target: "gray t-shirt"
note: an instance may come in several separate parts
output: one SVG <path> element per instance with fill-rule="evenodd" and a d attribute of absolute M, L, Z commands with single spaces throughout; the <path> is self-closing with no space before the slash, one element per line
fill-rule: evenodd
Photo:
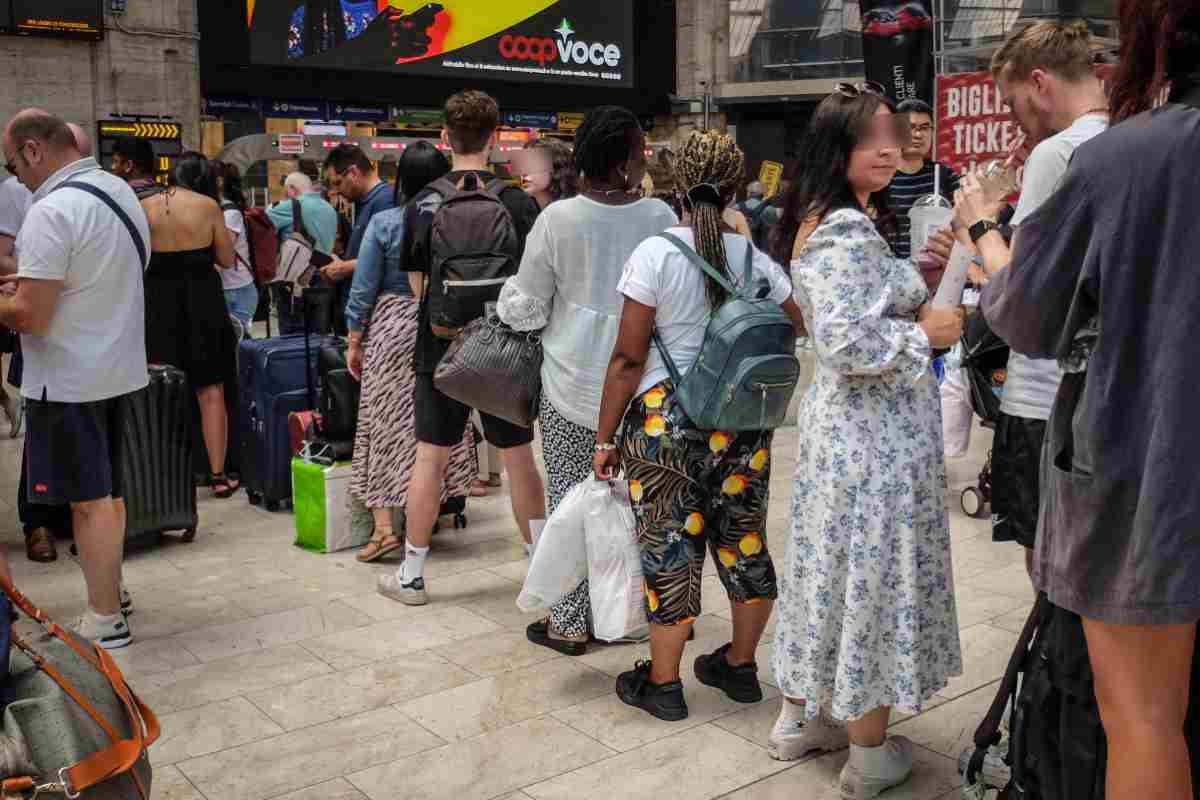
<path fill-rule="evenodd" d="M 1021 195 L 1011 224 L 1017 226 L 1041 206 L 1058 188 L 1076 148 L 1108 128 L 1108 116 L 1103 114 L 1086 114 L 1067 129 L 1041 142 L 1032 152 L 1025 166 Z M 1001 407 L 1002 412 L 1011 416 L 1045 421 L 1049 418 L 1063 376 L 1056 360 L 1030 359 L 1013 349 L 1010 356 Z"/>

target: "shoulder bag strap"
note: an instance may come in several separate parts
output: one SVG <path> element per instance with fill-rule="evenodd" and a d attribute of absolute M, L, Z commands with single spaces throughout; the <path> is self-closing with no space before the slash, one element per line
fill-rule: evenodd
<path fill-rule="evenodd" d="M 315 244 L 315 240 L 309 234 L 304 223 L 301 203 L 299 198 L 293 198 L 292 202 L 293 218 L 293 224 L 294 230 L 300 234 L 303 238 L 311 244 Z"/>
<path fill-rule="evenodd" d="M 743 283 L 741 290 L 744 292 L 749 292 L 753 279 L 753 263 L 755 251 L 755 246 L 751 241 L 747 240 L 747 246 L 745 260 Z"/>
<path fill-rule="evenodd" d="M 148 267 L 146 245 L 130 217 L 118 203 L 104 191 L 93 185 L 82 181 L 68 181 L 58 186 L 54 191 L 65 188 L 70 188 L 83 191 L 99 199 L 109 207 L 125 226 L 134 243 L 143 270 Z"/>

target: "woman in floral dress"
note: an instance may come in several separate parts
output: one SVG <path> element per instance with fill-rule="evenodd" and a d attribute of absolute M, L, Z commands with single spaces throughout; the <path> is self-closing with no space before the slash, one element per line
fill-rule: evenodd
<path fill-rule="evenodd" d="M 961 321 L 955 309 L 931 309 L 925 284 L 911 261 L 895 258 L 880 230 L 895 222 L 887 210 L 886 189 L 897 169 L 903 123 L 875 85 L 842 86 L 818 108 L 776 246 L 790 262 L 795 294 L 817 352 L 815 381 L 801 404 L 791 539 L 780 576 L 775 672 L 786 702 L 770 742 L 773 756 L 783 759 L 846 746 L 847 730 L 852 749 L 840 783 L 842 797 L 864 800 L 906 780 L 912 768 L 912 744 L 902 737 L 885 737 L 890 709 L 916 714 L 961 668 L 953 587 L 938 390 L 931 368 L 931 349 L 949 346 L 961 336 Z"/>

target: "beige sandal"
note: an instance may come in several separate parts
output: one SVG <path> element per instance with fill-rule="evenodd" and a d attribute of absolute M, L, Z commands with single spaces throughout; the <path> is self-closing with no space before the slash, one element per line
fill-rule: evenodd
<path fill-rule="evenodd" d="M 359 562 L 368 563 L 376 561 L 402 548 L 403 544 L 400 538 L 389 529 L 384 529 L 376 532 L 356 557 Z"/>

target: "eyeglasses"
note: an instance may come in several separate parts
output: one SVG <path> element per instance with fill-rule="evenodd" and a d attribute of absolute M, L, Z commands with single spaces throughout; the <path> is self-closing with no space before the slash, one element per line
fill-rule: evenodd
<path fill-rule="evenodd" d="M 866 81 L 861 83 L 856 84 L 848 82 L 840 82 L 835 85 L 834 92 L 848 98 L 857 98 L 864 94 L 870 94 L 882 97 L 886 95 L 886 89 L 879 83 L 872 81 Z"/>
<path fill-rule="evenodd" d="M 932 125 L 927 123 L 925 124 L 911 125 L 911 132 L 914 134 L 928 134 L 932 132 Z"/>

